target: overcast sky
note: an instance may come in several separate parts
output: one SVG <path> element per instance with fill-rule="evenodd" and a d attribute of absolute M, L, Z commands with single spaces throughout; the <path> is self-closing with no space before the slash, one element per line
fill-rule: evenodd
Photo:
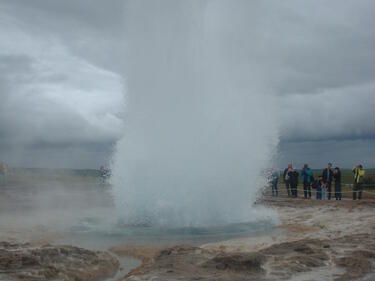
<path fill-rule="evenodd" d="M 126 122 L 125 108 L 126 102 L 126 69 L 130 69 L 124 51 L 128 43 L 125 30 L 129 1 L 47 0 L 0 0 L 0 158 L 18 166 L 67 167 L 95 167 L 109 160 L 113 144 L 124 134 Z M 306 162 L 316 167 L 322 167 L 329 161 L 344 167 L 360 162 L 367 166 L 375 167 L 375 28 L 375 2 L 371 0 L 349 1 L 342 0 L 286 1 L 263 1 L 223 1 L 221 5 L 227 11 L 220 27 L 225 32 L 233 33 L 232 44 L 243 44 L 251 55 L 256 58 L 254 72 L 248 75 L 259 78 L 267 87 L 266 91 L 276 99 L 280 107 L 280 125 L 279 166 L 290 160 L 298 166 Z M 159 7 L 164 10 L 175 1 L 166 0 L 150 6 L 151 10 Z M 207 0 L 201 8 L 211 9 L 220 5 Z M 243 24 L 242 32 L 237 32 L 236 26 Z M 238 67 L 247 62 L 245 58 Z"/>

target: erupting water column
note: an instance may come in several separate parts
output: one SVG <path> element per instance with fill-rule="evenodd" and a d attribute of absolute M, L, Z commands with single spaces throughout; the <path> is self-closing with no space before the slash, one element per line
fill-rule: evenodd
<path fill-rule="evenodd" d="M 247 7 L 228 1 L 172 1 L 131 1 L 127 6 L 125 21 L 127 43 L 127 102 L 126 131 L 124 137 L 117 143 L 112 164 L 114 196 L 119 219 L 128 224 L 147 224 L 173 226 L 187 226 L 214 225 L 249 221 L 252 217 L 251 205 L 262 182 L 261 173 L 273 156 L 278 140 L 275 106 L 271 95 L 265 94 L 264 80 L 257 64 L 257 45 Z"/>

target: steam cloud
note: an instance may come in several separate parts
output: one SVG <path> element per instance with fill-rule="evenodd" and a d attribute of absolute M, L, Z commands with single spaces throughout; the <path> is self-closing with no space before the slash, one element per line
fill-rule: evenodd
<path fill-rule="evenodd" d="M 251 32 L 245 23 L 249 21 L 248 15 L 241 10 L 241 5 L 230 4 L 231 10 L 222 2 L 185 1 L 146 2 L 136 1 L 128 5 L 126 19 L 128 44 L 127 53 L 127 83 L 128 87 L 126 128 L 125 135 L 117 144 L 113 160 L 113 180 L 116 204 L 120 218 L 126 223 L 178 226 L 214 225 L 227 223 L 249 221 L 252 215 L 251 204 L 255 197 L 262 170 L 272 158 L 278 139 L 276 107 L 272 96 L 267 94 L 267 89 L 258 73 L 255 54 L 248 51 L 257 47 L 255 43 L 247 39 Z M 229 25 L 225 20 L 229 12 L 237 15 Z"/>

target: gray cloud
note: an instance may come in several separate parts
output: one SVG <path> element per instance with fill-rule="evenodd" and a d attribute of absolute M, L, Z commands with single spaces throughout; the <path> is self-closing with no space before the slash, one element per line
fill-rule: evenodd
<path fill-rule="evenodd" d="M 121 76 L 94 64 L 85 58 L 77 56 L 60 37 L 51 35 L 54 32 L 46 27 L 28 25 L 24 19 L 2 14 L 0 29 L 0 69 L 2 74 L 0 80 L 1 99 L 0 108 L 0 130 L 1 156 L 12 162 L 16 159 L 21 159 L 20 154 L 35 154 L 38 150 L 41 156 L 47 154 L 40 149 L 42 143 L 45 151 L 56 151 L 50 155 L 63 156 L 65 152 L 76 153 L 79 146 L 82 151 L 91 151 L 91 158 L 97 158 L 93 149 L 84 149 L 82 143 L 92 148 L 94 143 L 100 146 L 105 145 L 109 151 L 109 145 L 117 140 L 123 134 L 124 84 Z M 72 165 L 77 158 L 72 154 Z M 57 164 L 62 162 L 55 158 Z M 90 162 L 80 160 L 79 163 Z M 86 157 L 90 153 L 83 153 Z M 32 157 L 37 161 L 38 157 Z M 53 162 L 52 158 L 47 162 Z"/>
<path fill-rule="evenodd" d="M 278 166 L 280 169 L 286 167 L 287 163 L 292 163 L 297 168 L 301 168 L 304 163 L 308 163 L 312 168 L 321 168 L 326 167 L 327 163 L 331 162 L 334 166 L 338 166 L 344 168 L 351 168 L 355 165 L 360 163 L 365 167 L 375 167 L 375 140 L 373 139 L 357 140 L 342 140 L 338 141 L 334 140 L 326 140 L 311 142 L 312 141 L 298 142 L 280 142 L 280 153 L 278 161 Z"/>
<path fill-rule="evenodd" d="M 291 95 L 280 98 L 279 104 L 285 109 L 281 114 L 284 121 L 281 126 L 282 130 L 282 139 L 289 141 L 329 140 L 374 138 L 375 134 L 375 114 L 373 109 L 375 108 L 375 80 L 370 83 L 340 87 L 324 90 L 316 94 L 306 95 Z"/>
<path fill-rule="evenodd" d="M 215 36 L 205 31 L 222 33 L 225 41 L 215 43 L 221 46 L 216 57 L 222 57 L 228 67 L 220 71 L 220 75 L 206 78 L 218 82 L 218 87 L 225 86 L 225 73 L 236 71 L 238 88 L 243 89 L 251 88 L 274 96 L 279 105 L 280 132 L 282 143 L 313 142 L 317 145 L 326 141 L 351 141 L 375 138 L 375 57 L 373 53 L 375 46 L 375 18 L 375 2 L 370 0 L 356 1 L 305 1 L 291 0 L 286 1 L 214 1 L 198 1 L 202 11 L 218 9 L 226 10 L 220 22 L 207 13 L 204 22 L 196 21 L 196 29 L 201 31 L 196 42 L 177 40 L 170 43 L 171 48 L 160 53 L 166 56 L 176 56 L 177 47 L 182 54 L 189 54 L 200 48 L 193 48 L 198 41 L 202 44 Z M 129 5 L 137 5 L 137 1 L 89 1 L 5 0 L 1 2 L 0 53 L 0 96 L 0 138 L 3 143 L 30 143 L 69 144 L 98 142 L 108 145 L 118 139 L 123 132 L 123 84 L 126 79 L 126 69 L 137 69 L 137 60 L 126 58 L 127 34 L 134 38 L 135 34 L 144 35 L 148 19 L 144 19 L 145 24 L 133 30 L 127 26 L 127 18 L 139 16 L 127 13 Z M 153 9 L 165 9 L 165 14 L 179 25 L 178 15 L 171 15 L 168 11 L 168 1 L 155 1 L 149 3 L 150 15 Z M 156 70 L 160 67 L 169 67 L 173 78 L 173 71 L 180 68 L 178 60 L 174 65 L 161 66 L 159 61 L 149 61 L 151 69 Z M 148 46 L 149 38 L 143 37 L 145 48 L 142 52 L 158 50 L 158 46 Z M 196 53 L 195 59 L 200 59 L 209 54 Z M 174 45 L 177 41 L 186 42 L 186 46 Z M 187 9 L 189 5 L 184 4 L 180 8 Z M 213 62 L 207 69 L 216 67 Z M 175 33 L 176 39 L 183 35 Z"/>

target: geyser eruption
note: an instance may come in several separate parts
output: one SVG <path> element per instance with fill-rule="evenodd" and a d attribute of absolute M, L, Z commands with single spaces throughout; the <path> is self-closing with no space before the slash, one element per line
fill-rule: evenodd
<path fill-rule="evenodd" d="M 115 201 L 119 217 L 125 223 L 182 226 L 214 225 L 249 221 L 252 217 L 251 205 L 262 182 L 262 170 L 269 164 L 278 141 L 275 107 L 271 96 L 267 95 L 256 59 L 256 37 L 252 36 L 251 21 L 245 7 L 236 2 L 200 1 L 133 1 L 128 5 L 126 17 L 127 59 L 126 63 L 127 95 L 126 135 L 117 143 L 113 159 L 113 181 Z"/>

